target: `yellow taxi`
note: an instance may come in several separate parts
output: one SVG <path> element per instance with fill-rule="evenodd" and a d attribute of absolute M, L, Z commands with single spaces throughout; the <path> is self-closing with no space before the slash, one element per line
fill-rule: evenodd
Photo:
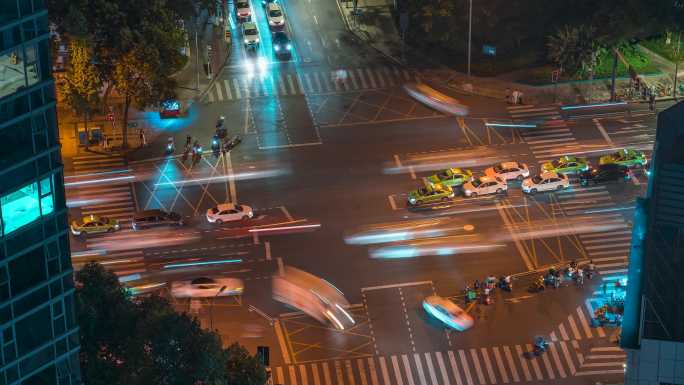
<path fill-rule="evenodd" d="M 70 227 L 72 234 L 77 236 L 82 235 L 112 232 L 120 229 L 120 226 L 117 220 L 105 217 L 94 215 L 83 216 L 79 221 L 73 220 Z"/>

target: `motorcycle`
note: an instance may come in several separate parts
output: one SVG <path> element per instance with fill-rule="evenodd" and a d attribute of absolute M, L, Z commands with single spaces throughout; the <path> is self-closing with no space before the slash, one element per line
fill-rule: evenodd
<path fill-rule="evenodd" d="M 173 138 L 169 136 L 166 147 L 165 152 L 168 155 L 173 154 L 173 153 L 175 150 L 175 143 Z"/>
<path fill-rule="evenodd" d="M 224 122 L 225 118 L 222 114 L 218 120 L 216 124 L 216 133 L 215 135 L 219 137 L 221 139 L 225 138 L 227 134 L 227 130 L 224 126 Z"/>
<path fill-rule="evenodd" d="M 506 279 L 506 277 L 501 277 L 497 285 L 500 289 L 510 292 L 512 292 L 512 283 L 510 280 L 510 278 Z"/>
<path fill-rule="evenodd" d="M 218 157 L 220 153 L 221 145 L 218 135 L 214 135 L 214 137 L 212 139 L 211 146 L 213 154 L 216 157 Z"/>
<path fill-rule="evenodd" d="M 541 338 L 536 340 L 533 349 L 533 353 L 538 356 L 545 352 L 548 348 L 549 343 L 545 340 L 545 339 Z"/>

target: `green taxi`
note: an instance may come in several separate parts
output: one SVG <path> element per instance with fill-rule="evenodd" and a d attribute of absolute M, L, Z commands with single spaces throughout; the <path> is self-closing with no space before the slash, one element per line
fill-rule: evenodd
<path fill-rule="evenodd" d="M 542 167 L 545 172 L 554 172 L 563 174 L 570 173 L 576 173 L 585 171 L 589 169 L 589 164 L 585 158 L 580 158 L 573 156 L 563 156 L 558 159 L 553 161 L 544 163 Z"/>
<path fill-rule="evenodd" d="M 603 156 L 599 159 L 599 165 L 610 164 L 617 164 L 622 166 L 631 167 L 643 167 L 646 165 L 647 161 L 645 154 L 643 152 L 632 149 L 622 149 L 611 154 Z"/>
<path fill-rule="evenodd" d="M 469 181 L 473 179 L 473 175 L 471 170 L 463 170 L 459 168 L 448 168 L 448 169 L 441 171 L 436 174 L 429 176 L 426 180 L 431 184 L 440 184 L 451 187 L 456 187 L 460 186 Z"/>
<path fill-rule="evenodd" d="M 455 194 L 451 187 L 440 184 L 434 184 L 425 183 L 425 186 L 413 191 L 409 192 L 408 197 L 408 204 L 411 206 L 415 206 L 427 203 L 432 203 L 440 201 L 447 201 L 454 197 Z"/>
<path fill-rule="evenodd" d="M 93 215 L 83 216 L 79 221 L 73 220 L 70 227 L 72 234 L 77 236 L 82 235 L 112 232 L 120 229 L 119 222 L 115 219 Z"/>

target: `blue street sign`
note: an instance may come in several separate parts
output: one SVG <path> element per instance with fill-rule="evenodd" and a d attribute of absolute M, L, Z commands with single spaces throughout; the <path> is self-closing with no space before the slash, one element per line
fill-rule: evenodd
<path fill-rule="evenodd" d="M 491 56 L 495 56 L 496 54 L 496 48 L 495 46 L 487 45 L 483 45 L 483 46 L 482 50 L 484 55 Z"/>

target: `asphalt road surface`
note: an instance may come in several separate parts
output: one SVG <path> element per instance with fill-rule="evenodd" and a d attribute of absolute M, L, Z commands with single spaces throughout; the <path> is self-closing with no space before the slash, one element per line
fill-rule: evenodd
<path fill-rule="evenodd" d="M 512 160 L 528 164 L 532 175 L 539 172 L 541 163 L 568 154 L 586 157 L 595 165 L 599 157 L 624 147 L 640 149 L 650 156 L 655 132 L 655 115 L 642 106 L 596 106 L 568 109 L 557 106 L 510 106 L 499 100 L 453 94 L 472 108 L 468 118 L 447 117 L 413 101 L 400 87 L 420 74 L 392 63 L 349 36 L 334 3 L 295 0 L 282 3 L 293 48 L 292 59 L 284 61 L 275 58 L 264 11 L 256 1 L 251 6 L 262 40 L 254 52 L 243 47 L 239 23 L 231 18 L 234 51 L 228 64 L 202 102 L 193 105 L 187 118 L 161 122 L 168 133 L 125 159 L 121 156 L 87 155 L 74 158 L 74 169 L 66 181 L 72 216 L 99 214 L 121 219 L 123 228 L 116 233 L 73 238 L 75 267 L 93 259 L 105 264 L 130 285 L 164 289 L 166 283 L 203 276 L 241 277 L 246 283 L 242 298 L 224 298 L 185 306 L 216 306 L 211 316 L 224 337 L 236 338 L 227 319 L 238 317 L 239 309 L 250 304 L 275 323 L 274 342 L 271 366 L 275 384 L 491 384 L 515 382 L 591 383 L 620 380 L 624 355 L 615 343 L 616 329 L 592 327 L 593 310 L 621 291 L 615 285 L 626 273 L 634 198 L 644 194 L 648 179 L 644 170 L 635 170 L 626 182 L 584 187 L 572 176 L 569 190 L 523 195 L 518 181 L 511 181 L 506 194 L 465 199 L 459 191 L 454 199 L 418 208 L 407 207 L 407 192 L 422 185 L 422 178 L 448 167 L 463 167 L 479 173 L 494 163 Z M 286 265 L 296 266 L 328 281 L 345 294 L 357 326 L 342 332 L 271 300 L 270 278 Z M 530 294 L 526 287 L 550 265 L 573 261 L 594 259 L 600 274 L 580 288 L 569 282 L 559 289 Z M 449 297 L 472 314 L 476 326 L 465 332 L 449 331 L 422 310 L 422 299 L 433 294 Z M 513 293 L 495 291 L 493 305 L 465 304 L 462 290 L 478 278 L 515 274 Z M 159 208 L 180 213 L 187 221 L 181 228 L 133 231 L 128 222 L 135 211 Z M 225 202 L 247 204 L 256 211 L 253 219 L 220 225 L 206 223 L 205 210 Z M 218 115 L 224 115 L 228 136 L 241 135 L 244 141 L 233 150 L 214 157 L 209 147 Z M 183 159 L 181 145 L 188 134 L 204 145 L 204 157 L 195 164 Z M 550 351 L 534 359 L 526 356 L 535 335 L 545 335 L 552 342 Z M 180 145 L 175 154 L 168 156 L 162 151 L 169 135 Z"/>

